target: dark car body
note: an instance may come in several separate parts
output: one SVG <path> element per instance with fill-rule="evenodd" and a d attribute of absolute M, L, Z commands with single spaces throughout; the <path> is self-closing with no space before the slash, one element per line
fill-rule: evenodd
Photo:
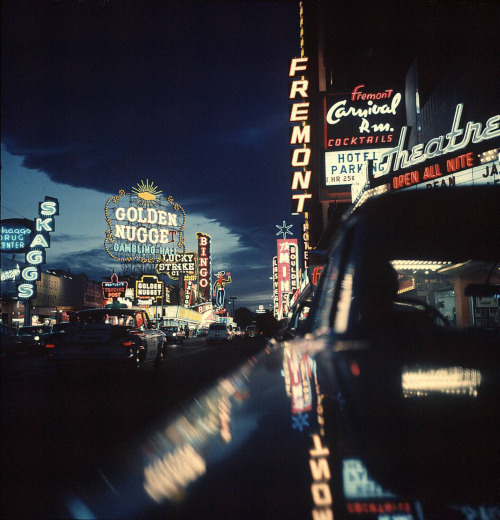
<path fill-rule="evenodd" d="M 174 343 L 181 344 L 186 337 L 186 333 L 183 327 L 177 326 L 173 326 L 160 326 L 160 330 L 164 332 L 166 337 L 166 343 Z"/>
<path fill-rule="evenodd" d="M 209 325 L 206 337 L 206 341 L 208 345 L 216 343 L 227 343 L 233 340 L 233 334 L 229 326 L 224 323 L 213 323 Z"/>
<path fill-rule="evenodd" d="M 244 338 L 247 339 L 254 339 L 258 337 L 259 335 L 259 331 L 257 326 L 255 325 L 249 325 L 245 327 L 244 334 Z"/>
<path fill-rule="evenodd" d="M 19 337 L 12 333 L 8 326 L 4 323 L 0 323 L 0 348 L 1 358 L 12 357 L 19 355 L 21 353 L 20 348 L 20 342 Z"/>
<path fill-rule="evenodd" d="M 334 236 L 320 284 L 307 317 L 309 330 L 295 339 L 269 342 L 266 349 L 226 377 L 144 433 L 144 437 L 117 460 L 104 460 L 86 477 L 62 487 L 50 517 L 211 519 L 216 518 L 258 519 L 427 520 L 493 520 L 499 518 L 500 358 L 499 329 L 482 321 L 468 322 L 467 312 L 498 301 L 500 226 L 496 225 L 500 190 L 490 187 L 392 195 L 368 202 L 353 212 Z M 438 262 L 432 275 L 429 262 L 411 276 L 428 279 L 426 297 L 422 286 L 410 290 L 403 268 L 394 260 Z M 453 292 L 457 306 L 455 323 L 438 312 L 444 293 Z M 440 226 L 433 226 L 438 213 Z"/>
<path fill-rule="evenodd" d="M 52 335 L 46 349 L 51 359 L 60 370 L 64 370 L 88 368 L 104 368 L 134 370 L 145 363 L 152 363 L 161 364 L 163 357 L 163 348 L 165 337 L 161 331 L 152 327 L 143 309 L 137 309 L 101 308 L 76 312 L 71 317 L 70 325 L 63 331 L 57 332 Z"/>
<path fill-rule="evenodd" d="M 44 352 L 44 347 L 51 333 L 51 327 L 47 325 L 34 325 L 32 326 L 24 326 L 19 328 L 18 335 L 20 342 L 20 348 L 30 354 L 39 354 Z"/>

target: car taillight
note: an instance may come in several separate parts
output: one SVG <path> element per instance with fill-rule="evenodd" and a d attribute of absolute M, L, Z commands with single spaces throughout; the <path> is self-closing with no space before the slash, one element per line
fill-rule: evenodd
<path fill-rule="evenodd" d="M 129 347 L 133 345 L 132 341 L 125 341 L 127 342 L 124 342 L 123 341 L 122 346 Z"/>
<path fill-rule="evenodd" d="M 50 348 L 55 348 L 55 344 L 47 343 L 46 345 L 45 343 L 45 348 L 52 349 Z"/>

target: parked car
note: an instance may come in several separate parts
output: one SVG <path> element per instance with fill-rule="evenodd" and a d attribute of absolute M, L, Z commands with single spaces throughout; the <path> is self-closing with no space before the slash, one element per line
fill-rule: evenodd
<path fill-rule="evenodd" d="M 161 367 L 164 354 L 164 334 L 159 330 L 152 328 L 146 313 L 143 309 L 125 308 L 99 308 L 101 309 L 83 310 L 75 313 L 71 316 L 70 325 L 66 330 L 52 335 L 50 343 L 46 344 L 46 349 L 50 357 L 61 371 L 86 368 L 96 369 L 101 368 L 117 369 L 134 372 L 145 363 L 154 363 L 157 368 Z"/>
<path fill-rule="evenodd" d="M 208 328 L 203 327 L 203 328 L 198 329 L 198 331 L 196 333 L 196 337 L 206 337 L 206 336 L 208 332 Z"/>
<path fill-rule="evenodd" d="M 170 325 L 168 326 L 161 326 L 160 329 L 165 333 L 166 337 L 166 343 L 172 343 L 181 344 L 186 337 L 185 329 L 179 326 L 174 326 Z"/>
<path fill-rule="evenodd" d="M 245 327 L 244 335 L 245 339 L 254 339 L 258 337 L 259 335 L 258 327 L 255 325 L 249 325 Z"/>
<path fill-rule="evenodd" d="M 222 343 L 227 343 L 233 340 L 233 335 L 227 324 L 221 323 L 213 323 L 209 325 L 208 331 L 206 336 L 206 340 L 207 344 Z"/>
<path fill-rule="evenodd" d="M 26 326 L 20 327 L 18 334 L 21 351 L 31 354 L 40 354 L 44 353 L 45 344 L 51 333 L 52 329 L 49 325 L 34 325 L 32 326 Z"/>
<path fill-rule="evenodd" d="M 490 313 L 476 312 L 485 309 L 497 311 L 500 288 L 498 205 L 500 190 L 490 185 L 487 189 L 452 189 L 393 194 L 368 201 L 349 215 L 333 238 L 318 290 L 307 317 L 308 331 L 284 342 L 269 342 L 266 349 L 171 414 L 146 429 L 142 438 L 117 455 L 117 461 L 99 461 L 83 476 L 63 481 L 51 517 L 130 518 L 134 517 L 179 519 L 246 518 L 377 520 L 496 520 L 500 514 L 498 442 L 500 435 L 500 333 Z M 456 317 L 450 320 L 443 314 L 455 301 Z"/>

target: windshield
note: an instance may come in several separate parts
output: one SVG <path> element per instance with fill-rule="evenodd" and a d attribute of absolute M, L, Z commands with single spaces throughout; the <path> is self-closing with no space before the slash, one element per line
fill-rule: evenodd
<path fill-rule="evenodd" d="M 221 324 L 213 324 L 208 328 L 211 330 L 225 330 L 226 328 L 226 326 Z"/>
<path fill-rule="evenodd" d="M 43 326 L 38 326 L 36 327 L 22 327 L 19 332 L 21 335 L 30 334 L 41 334 L 49 332 L 49 327 Z"/>

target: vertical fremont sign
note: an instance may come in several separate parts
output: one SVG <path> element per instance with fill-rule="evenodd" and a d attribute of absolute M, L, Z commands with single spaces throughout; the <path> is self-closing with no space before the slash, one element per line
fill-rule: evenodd
<path fill-rule="evenodd" d="M 311 170 L 310 166 L 312 153 L 310 148 L 311 138 L 310 111 L 310 105 L 308 92 L 309 82 L 304 76 L 307 72 L 308 62 L 308 57 L 292 58 L 289 73 L 289 78 L 301 77 L 293 80 L 290 87 L 289 98 L 292 102 L 289 121 L 292 125 L 291 129 L 290 144 L 294 148 L 291 153 L 291 165 L 294 170 L 292 174 L 291 184 L 292 194 L 292 213 L 303 213 L 307 211 L 306 202 L 312 199 L 312 193 L 302 193 L 309 190 L 311 181 Z"/>

